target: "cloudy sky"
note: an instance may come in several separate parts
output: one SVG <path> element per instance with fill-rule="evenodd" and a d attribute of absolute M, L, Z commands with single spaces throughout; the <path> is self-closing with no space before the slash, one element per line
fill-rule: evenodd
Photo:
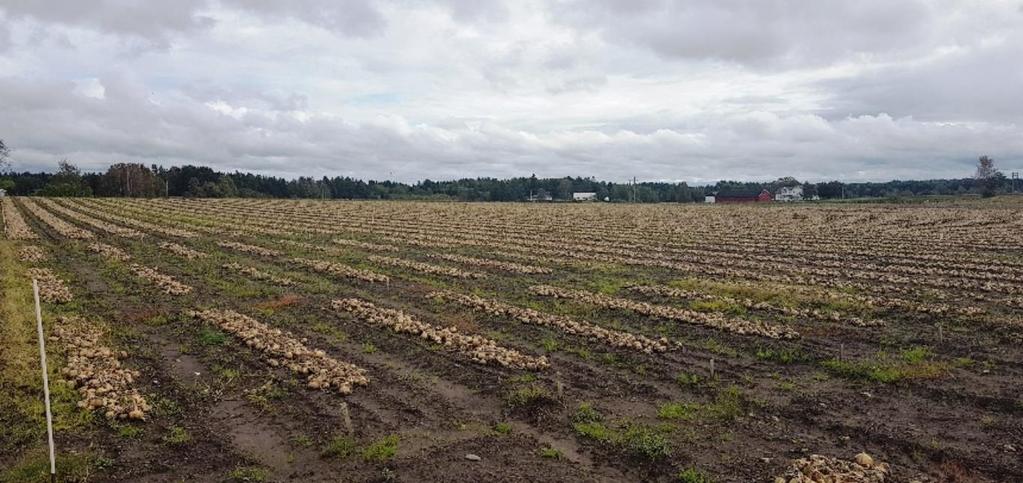
<path fill-rule="evenodd" d="M 219 0 L 147 2 L 140 0 L 0 0 L 0 136 L 11 148 L 15 169 L 52 169 L 64 157 L 91 171 L 119 161 L 171 164 L 197 162 L 225 170 L 246 170 L 278 175 L 338 175 L 406 181 L 484 176 L 594 176 L 601 179 L 681 180 L 700 183 L 724 178 L 762 180 L 789 175 L 804 179 L 876 180 L 969 176 L 979 154 L 990 154 L 1003 169 L 1023 168 L 1023 0 L 931 1 L 901 0 L 493 0 Z"/>

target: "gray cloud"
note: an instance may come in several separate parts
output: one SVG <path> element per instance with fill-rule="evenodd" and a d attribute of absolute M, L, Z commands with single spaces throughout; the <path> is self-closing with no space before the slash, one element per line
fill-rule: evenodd
<path fill-rule="evenodd" d="M 213 21 L 199 12 L 205 4 L 205 0 L 184 0 L 168 2 L 126 2 L 110 0 L 67 1 L 55 0 L 9 0 L 0 5 L 0 10 L 4 11 L 11 20 L 30 18 L 42 23 L 90 29 L 100 32 L 131 37 L 165 48 L 175 32 L 187 32 L 210 27 Z"/>
<path fill-rule="evenodd" d="M 715 59 L 771 68 L 809 63 L 825 63 L 859 54 L 882 54 L 910 48 L 927 37 L 933 25 L 933 11 L 921 0 L 894 2 L 879 0 L 852 2 L 829 0 L 806 2 L 795 0 L 770 1 L 744 0 L 606 0 L 602 1 L 580 0 L 563 3 L 557 11 L 560 19 L 576 27 L 597 32 L 613 43 L 626 43 L 649 49 L 667 58 Z"/>
<path fill-rule="evenodd" d="M 566 2 L 366 1 L 289 3 L 233 0 L 196 1 L 153 5 L 95 2 L 5 2 L 0 27 L 0 137 L 12 146 L 16 169 L 50 169 L 64 156 L 91 170 L 127 160 L 168 164 L 189 162 L 289 176 L 342 174 L 367 178 L 438 179 L 467 176 L 578 175 L 610 179 L 688 180 L 798 178 L 865 180 L 969 175 L 978 154 L 991 154 L 1001 166 L 1023 166 L 1023 99 L 1017 92 L 1023 83 L 1020 15 L 1015 4 L 987 3 L 731 1 L 672 2 L 660 0 Z"/>

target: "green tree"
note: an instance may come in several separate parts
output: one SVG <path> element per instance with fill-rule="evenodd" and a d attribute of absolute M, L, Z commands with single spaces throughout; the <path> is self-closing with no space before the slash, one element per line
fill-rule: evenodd
<path fill-rule="evenodd" d="M 65 197 L 71 197 L 92 196 L 92 189 L 84 182 L 79 168 L 65 159 L 58 163 L 58 171 L 49 181 L 39 194 L 44 196 Z"/>

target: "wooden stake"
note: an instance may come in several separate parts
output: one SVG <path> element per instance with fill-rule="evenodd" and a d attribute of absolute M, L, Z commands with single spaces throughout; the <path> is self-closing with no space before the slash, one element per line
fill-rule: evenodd
<path fill-rule="evenodd" d="M 840 361 L 844 361 L 844 343 L 840 343 L 840 348 L 839 359 Z"/>
<path fill-rule="evenodd" d="M 343 422 L 345 427 L 346 432 L 350 435 L 353 435 L 353 429 L 348 406 L 346 402 L 342 401 L 340 404 L 340 408 Z"/>
<path fill-rule="evenodd" d="M 710 358 L 710 377 L 712 380 L 715 376 L 715 362 L 714 358 Z"/>
<path fill-rule="evenodd" d="M 563 384 L 560 380 L 556 380 L 556 390 L 557 396 L 559 399 L 563 399 L 563 391 L 564 389 Z"/>
<path fill-rule="evenodd" d="M 37 329 L 39 344 L 44 391 L 45 412 L 47 425 L 51 481 L 56 481 L 55 462 L 55 453 L 53 436 L 52 419 L 48 382 L 48 373 L 40 301 L 38 284 L 37 280 L 33 279 L 33 290 L 37 323 Z"/>
<path fill-rule="evenodd" d="M 938 323 L 937 326 L 938 336 L 939 342 L 943 342 L 943 327 L 941 323 Z"/>

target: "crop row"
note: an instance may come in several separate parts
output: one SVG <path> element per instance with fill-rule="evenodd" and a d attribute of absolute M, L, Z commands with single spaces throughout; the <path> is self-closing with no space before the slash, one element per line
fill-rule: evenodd
<path fill-rule="evenodd" d="M 640 294 L 661 296 L 691 300 L 710 300 L 743 307 L 747 309 L 774 312 L 784 315 L 842 323 L 862 327 L 871 327 L 885 325 L 882 320 L 846 316 L 836 311 L 811 308 L 789 307 L 751 299 L 717 295 L 691 290 L 684 290 L 671 287 L 659 286 L 632 286 L 627 289 Z"/>
<path fill-rule="evenodd" d="M 771 338 L 790 339 L 799 337 L 799 333 L 788 327 L 770 324 L 764 321 L 729 318 L 719 314 L 709 314 L 673 307 L 657 305 L 586 291 L 560 288 L 547 285 L 530 286 L 530 292 L 537 295 L 578 301 L 609 309 L 630 311 L 652 317 L 689 323 L 744 335 L 757 335 Z"/>
<path fill-rule="evenodd" d="M 115 236 L 126 238 L 141 238 L 145 235 L 140 231 L 112 224 L 73 210 L 67 208 L 50 199 L 44 198 L 37 198 L 38 202 L 47 209 L 70 219 Z"/>
<path fill-rule="evenodd" d="M 91 251 L 111 260 L 121 261 L 121 262 L 130 260 L 131 256 L 127 253 L 119 248 L 99 242 L 92 242 L 86 247 Z"/>
<path fill-rule="evenodd" d="M 442 253 L 434 253 L 427 256 L 453 262 L 487 268 L 492 268 L 513 273 L 526 274 L 549 274 L 554 272 L 548 268 L 521 264 L 492 259 L 472 257 L 454 254 Z"/>
<path fill-rule="evenodd" d="M 283 366 L 295 373 L 306 377 L 306 384 L 313 389 L 332 389 L 342 394 L 350 394 L 354 386 L 365 385 L 369 383 L 365 370 L 351 363 L 340 361 L 327 355 L 325 351 L 311 349 L 290 333 L 271 327 L 252 318 L 231 310 L 189 311 L 190 315 L 206 323 L 214 325 L 240 339 L 247 346 L 263 353 L 266 357 L 266 362 L 273 367 Z"/>
<path fill-rule="evenodd" d="M 280 277 L 275 275 L 258 269 L 254 267 L 245 266 L 235 262 L 222 264 L 222 269 L 245 276 L 254 280 L 266 282 L 276 285 L 283 286 L 291 286 L 296 285 L 294 281 L 285 277 Z"/>
<path fill-rule="evenodd" d="M 148 267 L 137 263 L 133 263 L 128 266 L 129 270 L 138 277 L 153 283 L 165 293 L 176 296 L 188 294 L 192 292 L 193 288 L 176 280 L 176 279 L 168 275 L 161 273 L 156 268 Z"/>
<path fill-rule="evenodd" d="M 120 215 L 108 212 L 109 211 L 94 208 L 95 203 L 102 203 L 102 200 L 76 200 L 72 202 L 76 209 L 84 213 L 114 221 L 150 233 L 158 233 L 167 236 L 179 238 L 194 238 L 199 235 L 194 232 L 156 224 L 145 222 L 133 217 Z"/>
<path fill-rule="evenodd" d="M 401 311 L 379 307 L 369 302 L 353 298 L 333 300 L 331 306 L 336 310 L 352 314 L 358 319 L 371 324 L 388 328 L 397 333 L 407 333 L 449 348 L 480 364 L 495 363 L 501 366 L 537 370 L 547 368 L 549 364 L 545 356 L 538 357 L 528 356 L 514 350 L 499 346 L 495 341 L 481 336 L 461 334 L 455 326 L 440 328 L 419 320 Z"/>
<path fill-rule="evenodd" d="M 23 205 L 26 209 L 51 228 L 63 237 L 73 239 L 91 239 L 96 236 L 91 232 L 77 227 L 64 221 L 59 219 L 41 207 L 37 205 L 33 199 L 26 198 L 22 198 Z"/>
<path fill-rule="evenodd" d="M 308 259 L 304 258 L 292 258 L 292 262 L 315 271 L 345 278 L 360 280 L 368 282 L 381 283 L 387 283 L 391 280 L 388 276 L 367 270 L 359 269 L 342 264 L 328 261 Z"/>
<path fill-rule="evenodd" d="M 218 241 L 217 245 L 223 248 L 231 249 L 245 253 L 251 254 L 264 257 L 277 257 L 283 254 L 280 251 L 233 241 Z"/>
<path fill-rule="evenodd" d="M 160 242 L 158 245 L 160 248 L 179 256 L 188 260 L 193 260 L 206 258 L 210 257 L 207 253 L 201 252 L 179 244 L 171 242 Z"/>
<path fill-rule="evenodd" d="M 481 273 L 465 271 L 457 268 L 441 266 L 400 258 L 375 255 L 371 255 L 367 258 L 373 262 L 378 264 L 411 270 L 416 272 L 433 275 L 441 275 L 455 278 L 470 279 L 476 279 L 485 277 Z"/>
<path fill-rule="evenodd" d="M 17 208 L 12 198 L 0 198 L 0 209 L 2 213 L 4 224 L 6 238 L 13 240 L 27 240 L 38 239 L 39 237 L 27 224 Z"/>
<path fill-rule="evenodd" d="M 606 329 L 589 322 L 578 321 L 569 317 L 545 313 L 532 309 L 519 307 L 502 302 L 483 298 L 478 296 L 439 291 L 431 293 L 428 297 L 438 301 L 456 303 L 473 310 L 479 311 L 491 316 L 508 317 L 523 323 L 554 328 L 566 333 L 602 342 L 614 347 L 625 348 L 648 353 L 668 351 L 671 347 L 670 342 L 664 338 L 655 340 L 641 335 L 636 335 L 621 331 Z"/>

